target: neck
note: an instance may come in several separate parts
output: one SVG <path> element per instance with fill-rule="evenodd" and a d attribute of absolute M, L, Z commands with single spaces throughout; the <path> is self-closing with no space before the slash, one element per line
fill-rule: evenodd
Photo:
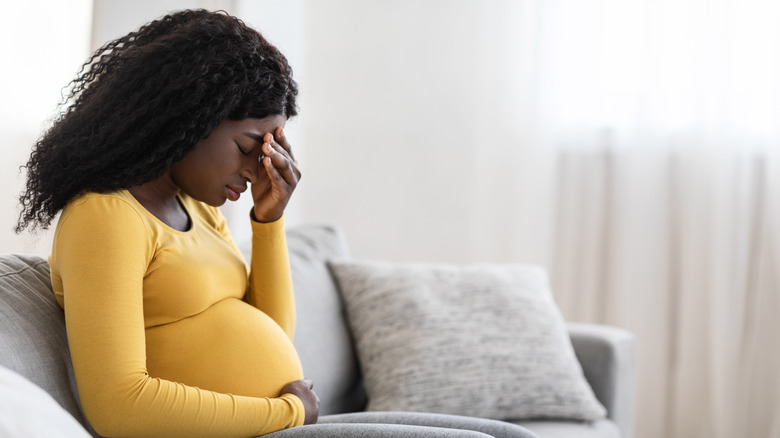
<path fill-rule="evenodd" d="M 176 196 L 180 190 L 172 180 L 169 171 L 162 176 L 155 180 L 136 186 L 130 188 L 129 191 L 134 197 L 140 201 L 144 201 L 160 205 L 168 204 L 176 201 Z"/>
<path fill-rule="evenodd" d="M 156 180 L 130 188 L 129 191 L 136 200 L 148 211 L 162 222 L 175 229 L 182 231 L 188 230 L 191 224 L 188 214 L 183 207 L 178 201 L 176 197 L 180 190 L 173 182 L 169 174 L 167 174 Z"/>

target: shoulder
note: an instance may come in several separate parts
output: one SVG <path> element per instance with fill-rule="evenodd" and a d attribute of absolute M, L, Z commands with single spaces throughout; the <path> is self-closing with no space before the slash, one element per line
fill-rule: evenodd
<path fill-rule="evenodd" d="M 124 260 L 128 257 L 137 255 L 146 261 L 151 259 L 157 246 L 158 234 L 140 210 L 140 206 L 128 192 L 119 191 L 110 193 L 84 193 L 68 203 L 58 222 L 53 241 L 52 258 L 60 268 L 71 258 L 80 260 L 97 257 Z"/>
<path fill-rule="evenodd" d="M 117 192 L 101 193 L 89 192 L 79 195 L 68 203 L 62 213 L 60 222 L 67 221 L 72 215 L 86 215 L 96 220 L 102 219 L 119 220 L 126 218 L 132 220 L 140 220 L 142 217 L 138 204 L 127 191 L 115 191 Z"/>
<path fill-rule="evenodd" d="M 120 271 L 144 273 L 154 258 L 159 247 L 159 232 L 153 228 L 136 205 L 122 191 L 111 193 L 85 193 L 69 202 L 59 219 L 52 243 L 52 250 L 49 260 L 52 270 L 52 279 L 60 282 L 63 273 L 83 272 L 79 265 L 89 266 L 99 270 L 110 266 L 110 271 Z"/>
<path fill-rule="evenodd" d="M 145 219 L 140 206 L 127 191 L 115 191 L 117 192 L 102 193 L 88 192 L 80 195 L 69 202 L 63 211 L 57 225 L 57 235 L 65 228 L 78 232 L 84 232 L 93 235 L 105 229 L 114 230 L 120 230 L 124 233 L 141 233 L 148 234 L 150 226 Z"/>

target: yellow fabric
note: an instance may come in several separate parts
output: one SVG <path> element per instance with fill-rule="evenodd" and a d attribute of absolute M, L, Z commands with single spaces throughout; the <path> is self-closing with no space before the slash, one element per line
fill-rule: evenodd
<path fill-rule="evenodd" d="M 220 211 L 183 195 L 179 199 L 190 217 L 191 227 L 186 233 L 172 229 L 148 212 L 127 190 L 108 194 L 87 194 L 71 202 L 63 212 L 57 226 L 50 262 L 55 296 L 64 309 L 72 359 L 81 402 L 87 418 L 99 434 L 106 436 L 254 436 L 304 423 L 304 408 L 299 398 L 291 394 L 278 395 L 284 384 L 303 377 L 300 362 L 292 343 L 295 315 L 290 270 L 282 220 L 267 224 L 252 222 L 253 238 L 251 274 L 233 242 Z"/>

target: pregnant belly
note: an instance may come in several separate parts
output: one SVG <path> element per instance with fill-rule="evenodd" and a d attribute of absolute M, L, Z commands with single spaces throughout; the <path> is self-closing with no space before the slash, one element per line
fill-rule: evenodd
<path fill-rule="evenodd" d="M 146 329 L 147 367 L 151 377 L 169 380 L 217 392 L 256 397 L 278 397 L 281 389 L 286 383 L 303 378 L 301 364 L 291 341 L 284 332 L 270 317 L 248 304 L 238 299 L 227 299 L 217 303 L 200 314 L 172 323 Z"/>

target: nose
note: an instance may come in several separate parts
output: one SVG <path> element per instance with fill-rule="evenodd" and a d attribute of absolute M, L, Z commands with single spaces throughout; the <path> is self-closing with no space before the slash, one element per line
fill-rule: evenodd
<path fill-rule="evenodd" d="M 246 160 L 242 164 L 241 170 L 239 171 L 239 175 L 244 178 L 247 182 L 252 183 L 256 182 L 258 178 L 259 166 L 259 162 L 251 158 Z"/>

